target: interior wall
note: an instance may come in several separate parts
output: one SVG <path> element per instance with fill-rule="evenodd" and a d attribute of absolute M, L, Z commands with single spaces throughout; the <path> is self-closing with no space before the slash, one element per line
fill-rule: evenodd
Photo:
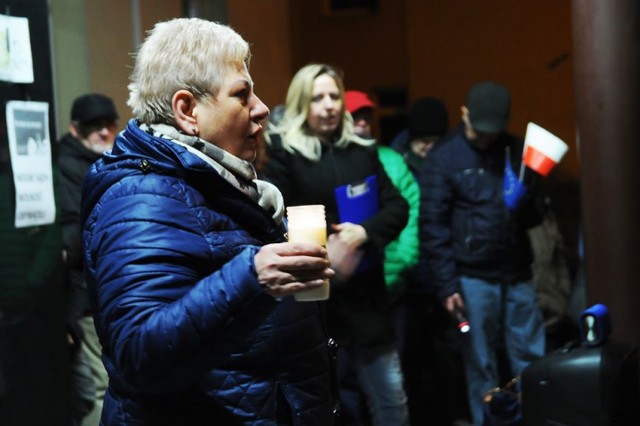
<path fill-rule="evenodd" d="M 153 28 L 156 23 L 162 21 L 183 16 L 183 0 L 139 0 L 140 7 L 141 25 L 142 34 L 140 34 L 140 39 L 144 40 L 147 31 Z M 134 61 L 130 61 L 131 67 Z M 102 1 L 100 0 L 92 0 L 95 1 Z"/>
<path fill-rule="evenodd" d="M 129 76 L 132 70 L 134 61 L 132 56 L 135 52 L 131 5 L 132 1 L 122 2 L 107 2 L 100 0 L 86 0 L 87 16 L 87 27 L 95 30 L 88 31 L 89 59 L 91 78 L 91 90 L 107 94 L 113 98 L 121 118 L 120 125 L 124 126 L 131 115 L 130 109 L 127 105 Z M 139 35 L 144 40 L 144 35 L 155 23 L 159 21 L 181 16 L 182 12 L 182 2 L 178 0 L 139 0 L 139 14 L 141 18 L 140 27 L 143 34 Z"/>
<path fill-rule="evenodd" d="M 71 105 L 75 97 L 90 90 L 90 74 L 88 56 L 87 34 L 85 4 L 85 0 L 64 0 L 50 3 L 50 13 L 52 24 L 52 37 L 54 70 L 55 88 L 56 130 L 57 134 L 56 139 L 68 131 Z"/>
<path fill-rule="evenodd" d="M 56 78 L 56 103 L 58 130 L 58 137 L 67 131 L 69 122 L 69 112 L 73 101 L 76 97 L 89 92 L 101 92 L 113 98 L 120 116 L 120 127 L 124 126 L 131 115 L 131 111 L 127 105 L 129 76 L 133 65 L 134 44 L 132 4 L 137 4 L 139 8 L 141 38 L 156 22 L 182 16 L 182 2 L 178 0 L 150 0 L 107 2 L 99 0 L 57 0 L 50 2 L 54 52 L 53 58 Z"/>
<path fill-rule="evenodd" d="M 404 1 L 392 0 L 378 0 L 377 11 L 332 12 L 327 10 L 326 1 L 302 0 L 292 2 L 292 25 L 295 42 L 293 63 L 295 70 L 311 62 L 325 62 L 341 68 L 345 73 L 345 85 L 349 88 L 371 92 L 380 87 L 402 87 L 407 85 L 408 77 L 408 52 L 406 40 L 406 22 Z"/>
<path fill-rule="evenodd" d="M 95 30 L 87 32 L 87 41 L 89 48 L 89 63 L 91 91 L 102 93 L 112 97 L 115 103 L 121 119 L 121 126 L 123 126 L 130 114 L 126 102 L 128 95 L 126 84 L 130 68 L 131 60 L 130 56 L 133 51 L 133 40 L 130 2 L 106 2 L 98 0 L 86 0 L 86 26 Z"/>
<path fill-rule="evenodd" d="M 250 72 L 254 81 L 256 93 L 267 106 L 271 108 L 284 102 L 289 82 L 293 75 L 292 54 L 292 42 L 296 37 L 292 35 L 290 25 L 291 19 L 290 2 L 281 0 L 234 0 L 227 2 L 227 8 L 229 24 L 245 38 L 250 43 L 252 56 L 250 68 Z"/>

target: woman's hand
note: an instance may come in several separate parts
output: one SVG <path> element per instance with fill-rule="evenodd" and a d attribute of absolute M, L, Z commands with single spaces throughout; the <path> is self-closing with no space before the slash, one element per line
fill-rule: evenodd
<path fill-rule="evenodd" d="M 318 244 L 298 242 L 292 243 L 287 242 L 270 244 L 263 246 L 254 257 L 256 273 L 260 284 L 266 287 L 269 294 L 275 297 L 287 296 L 306 289 L 319 287 L 325 279 L 333 278 L 334 271 L 330 269 L 326 249 Z"/>
<path fill-rule="evenodd" d="M 335 280 L 338 282 L 345 282 L 352 276 L 360 262 L 364 254 L 364 249 L 359 249 L 357 245 L 353 246 L 340 237 L 341 234 L 335 233 L 328 236 L 327 247 L 329 258 L 331 265 L 335 272 Z"/>
<path fill-rule="evenodd" d="M 336 274 L 336 281 L 343 282 L 347 281 L 353 274 L 360 262 L 365 251 L 360 248 L 368 239 L 366 231 L 363 226 L 347 222 L 339 224 L 333 224 L 332 229 L 336 232 L 328 236 L 327 247 L 331 264 Z"/>
<path fill-rule="evenodd" d="M 339 224 L 333 224 L 332 228 L 337 234 L 341 241 L 347 245 L 351 250 L 355 250 L 368 241 L 368 236 L 366 230 L 360 225 L 347 222 Z"/>

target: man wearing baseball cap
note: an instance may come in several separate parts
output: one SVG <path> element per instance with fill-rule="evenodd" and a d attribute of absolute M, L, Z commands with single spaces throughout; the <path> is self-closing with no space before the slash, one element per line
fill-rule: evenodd
<path fill-rule="evenodd" d="M 93 93 L 78 97 L 72 104 L 69 131 L 59 140 L 57 161 L 60 175 L 59 183 L 60 187 L 58 199 L 60 208 L 63 240 L 63 258 L 67 272 L 68 317 L 67 319 L 72 360 L 72 411 L 74 424 L 98 424 L 102 407 L 102 401 L 108 378 L 101 360 L 101 349 L 95 330 L 88 302 L 87 290 L 83 272 L 82 225 L 80 221 L 81 195 L 82 183 L 89 168 L 102 154 L 113 146 L 118 124 L 118 114 L 112 99 L 102 94 Z"/>
<path fill-rule="evenodd" d="M 355 133 L 360 136 L 366 138 L 373 138 L 372 125 L 374 117 L 375 104 L 366 93 L 354 90 L 347 90 L 344 95 L 345 97 L 345 107 L 351 115 L 353 119 Z"/>
<path fill-rule="evenodd" d="M 531 270 L 533 258 L 527 230 L 542 221 L 543 213 L 531 184 L 517 203 L 507 203 L 504 184 L 510 168 L 520 170 L 523 141 L 506 132 L 510 114 L 511 98 L 508 88 L 494 82 L 486 81 L 475 84 L 469 91 L 466 104 L 461 108 L 462 124 L 427 156 L 421 179 L 422 190 L 420 224 L 422 250 L 430 263 L 438 297 L 453 317 L 465 310 L 471 329 L 462 340 L 469 404 L 474 424 L 484 425 L 483 397 L 489 389 L 500 385 L 496 352 L 503 343 L 513 376 L 518 376 L 530 362 L 543 356 L 545 351 L 544 325 L 537 305 Z"/>

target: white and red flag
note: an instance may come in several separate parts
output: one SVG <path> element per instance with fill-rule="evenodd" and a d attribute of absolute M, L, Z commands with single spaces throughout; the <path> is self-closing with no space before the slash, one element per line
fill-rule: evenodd
<path fill-rule="evenodd" d="M 552 169 L 557 165 L 568 150 L 568 145 L 559 138 L 537 124 L 530 122 L 527 127 L 525 138 L 525 143 L 523 153 L 523 164 L 534 171 L 543 176 L 547 176 Z"/>

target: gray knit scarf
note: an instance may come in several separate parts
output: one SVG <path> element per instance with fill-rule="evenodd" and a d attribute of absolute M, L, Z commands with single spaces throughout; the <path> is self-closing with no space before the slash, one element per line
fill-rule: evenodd
<path fill-rule="evenodd" d="M 141 124 L 140 128 L 144 131 L 186 147 L 189 151 L 201 158 L 213 167 L 221 177 L 258 204 L 271 215 L 277 224 L 281 223 L 284 212 L 284 204 L 282 194 L 273 184 L 257 179 L 256 171 L 252 164 L 233 155 L 215 145 L 196 136 L 192 136 L 181 133 L 174 127 L 163 124 Z"/>

